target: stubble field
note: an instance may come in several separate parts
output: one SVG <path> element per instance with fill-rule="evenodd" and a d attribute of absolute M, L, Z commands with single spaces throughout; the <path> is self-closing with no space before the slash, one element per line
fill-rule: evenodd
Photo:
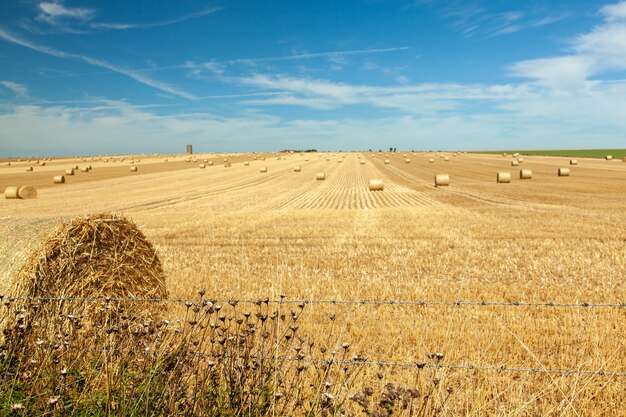
<path fill-rule="evenodd" d="M 223 155 L 198 155 L 198 163 L 184 161 L 184 157 L 142 157 L 136 173 L 129 172 L 129 161 L 86 161 L 74 158 L 53 160 L 29 173 L 23 170 L 30 162 L 1 163 L 0 186 L 31 185 L 38 187 L 37 200 L 0 200 L 0 293 L 8 290 L 12 273 L 58 219 L 100 212 L 122 213 L 132 219 L 156 247 L 167 276 L 167 285 L 171 298 L 196 298 L 199 290 L 206 290 L 206 298 L 225 300 L 283 299 L 285 312 L 296 308 L 296 300 L 308 300 L 299 320 L 300 329 L 313 342 L 320 357 L 348 342 L 350 352 L 367 357 L 368 363 L 350 389 L 389 382 L 410 386 L 437 383 L 432 395 L 439 400 L 441 415 L 593 415 L 622 416 L 626 411 L 626 201 L 626 162 L 578 158 L 578 165 L 569 166 L 569 158 L 526 156 L 518 167 L 511 166 L 511 156 L 446 153 L 448 162 L 433 153 L 369 153 L 265 155 L 229 157 L 232 167 L 223 167 Z M 67 177 L 67 184 L 52 184 L 52 177 L 73 165 L 91 164 L 94 171 Z M 450 174 L 450 186 L 434 187 L 433 176 L 439 173 Z M 374 177 L 384 180 L 384 191 L 369 191 L 367 182 Z M 429 382 L 415 366 L 394 366 L 389 364 L 429 364 Z M 511 172 L 510 184 L 496 184 L 496 171 Z M 533 170 L 532 180 L 517 179 L 521 168 Z M 569 177 L 556 176 L 559 166 L 572 169 Z M 431 367 L 433 353 L 443 353 L 438 366 Z M 215 164 L 202 169 L 197 166 L 206 158 Z M 170 313 L 173 319 L 181 313 L 174 304 Z M 322 182 L 314 178 L 321 171 L 327 175 Z M 242 300 L 240 309 L 256 307 Z"/>

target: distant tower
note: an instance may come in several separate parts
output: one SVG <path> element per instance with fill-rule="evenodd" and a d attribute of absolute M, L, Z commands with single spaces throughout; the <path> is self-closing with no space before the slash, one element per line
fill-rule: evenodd
<path fill-rule="evenodd" d="M 187 153 L 188 154 L 193 154 L 193 151 L 192 146 L 193 145 L 190 144 L 186 145 Z"/>

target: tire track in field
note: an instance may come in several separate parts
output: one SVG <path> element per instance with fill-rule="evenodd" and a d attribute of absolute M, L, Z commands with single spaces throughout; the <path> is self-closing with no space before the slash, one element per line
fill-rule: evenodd
<path fill-rule="evenodd" d="M 337 210 L 350 209 L 369 209 L 391 207 L 406 207 L 443 205 L 425 193 L 407 188 L 392 181 L 389 177 L 379 170 L 370 162 L 365 165 L 361 165 L 356 157 L 352 155 L 346 158 L 334 171 L 330 173 L 324 181 L 312 180 L 311 187 L 299 195 L 288 199 L 272 208 L 281 209 L 333 209 Z M 369 180 L 373 178 L 383 178 L 385 185 L 384 191 L 369 191 Z"/>
<path fill-rule="evenodd" d="M 179 204 L 201 199 L 214 197 L 221 194 L 243 191 L 261 185 L 279 178 L 293 171 L 293 168 L 290 168 L 272 172 L 273 173 L 265 175 L 257 174 L 261 177 L 257 177 L 233 184 L 229 183 L 214 188 L 209 191 L 197 193 L 189 193 L 170 198 L 157 200 L 145 203 L 126 206 L 119 210 L 129 210 L 146 211 Z"/>

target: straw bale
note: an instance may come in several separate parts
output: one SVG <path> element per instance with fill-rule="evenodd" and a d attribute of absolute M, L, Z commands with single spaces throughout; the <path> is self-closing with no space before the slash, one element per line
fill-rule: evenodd
<path fill-rule="evenodd" d="M 571 159 L 569 162 L 570 165 L 578 165 L 578 161 L 575 159 Z"/>
<path fill-rule="evenodd" d="M 28 172 L 29 172 L 33 171 L 33 167 L 31 166 L 28 167 L 24 170 Z"/>
<path fill-rule="evenodd" d="M 450 182 L 450 179 L 448 174 L 436 174 L 435 177 L 435 185 L 436 187 L 443 186 L 448 186 Z"/>
<path fill-rule="evenodd" d="M 521 169 L 519 173 L 519 178 L 522 179 L 532 179 L 532 170 L 528 169 Z"/>
<path fill-rule="evenodd" d="M 267 171 L 267 167 L 261 167 L 260 169 L 260 173 L 266 173 Z"/>
<path fill-rule="evenodd" d="M 384 164 L 390 164 L 390 160 L 389 159 L 385 159 L 384 162 Z"/>
<path fill-rule="evenodd" d="M 384 184 L 382 179 L 371 179 L 369 182 L 369 190 L 372 191 L 383 191 L 384 187 Z"/>
<path fill-rule="evenodd" d="M 449 157 L 444 157 L 444 159 L 443 157 L 444 161 L 448 162 L 449 161 Z"/>
<path fill-rule="evenodd" d="M 405 158 L 404 162 L 408 164 L 412 161 L 411 160 L 407 158 Z"/>
<path fill-rule="evenodd" d="M 8 186 L 10 187 L 6 187 L 4 191 L 4 195 L 6 199 L 17 199 L 19 198 L 18 191 L 19 187 L 15 186 Z"/>
<path fill-rule="evenodd" d="M 558 170 L 558 176 L 569 176 L 570 174 L 570 169 L 568 168 L 560 167 Z"/>
<path fill-rule="evenodd" d="M 13 274 L 10 292 L 12 297 L 37 298 L 103 299 L 110 298 L 111 309 L 102 309 L 103 302 L 77 301 L 63 301 L 41 302 L 30 306 L 27 313 L 33 323 L 71 315 L 81 320 L 83 334 L 102 325 L 104 319 L 110 324 L 114 315 L 151 319 L 156 318 L 165 308 L 163 304 L 144 301 L 116 301 L 120 298 L 138 298 L 143 299 L 166 298 L 168 294 L 162 265 L 153 247 L 136 225 L 120 215 L 99 214 L 91 216 L 80 217 L 58 224 L 50 233 Z M 50 329 L 32 327 L 33 334 L 49 332 Z"/>
<path fill-rule="evenodd" d="M 361 160 L 360 163 L 361 165 L 365 165 L 365 161 L 363 160 Z"/>
<path fill-rule="evenodd" d="M 231 167 L 231 163 L 229 162 L 225 162 L 224 165 L 224 167 Z"/>
<path fill-rule="evenodd" d="M 37 197 L 37 191 L 34 187 L 30 186 L 20 186 L 18 189 L 17 193 L 19 198 L 22 199 L 33 199 Z"/>
<path fill-rule="evenodd" d="M 611 155 L 607 155 L 606 158 L 606 160 L 612 160 L 613 158 L 613 156 Z"/>
<path fill-rule="evenodd" d="M 130 166 L 130 172 L 137 172 L 137 167 L 135 166 Z"/>
<path fill-rule="evenodd" d="M 294 172 L 301 172 L 301 168 L 300 166 L 296 166 L 295 168 L 294 166 Z"/>
<path fill-rule="evenodd" d="M 249 162 L 247 161 L 245 161 L 244 164 L 244 166 L 249 166 Z"/>
<path fill-rule="evenodd" d="M 324 172 L 320 172 L 316 174 L 316 180 L 325 180 L 325 174 Z"/>
<path fill-rule="evenodd" d="M 518 166 L 519 164 L 520 163 L 516 160 L 512 160 L 511 162 L 511 166 Z"/>
<path fill-rule="evenodd" d="M 207 164 L 208 166 L 212 166 L 213 165 L 213 161 L 209 161 Z"/>
<path fill-rule="evenodd" d="M 201 164 L 199 164 L 199 168 L 202 169 L 204 169 L 206 165 L 203 163 Z"/>
<path fill-rule="evenodd" d="M 431 158 L 427 161 L 430 163 L 434 163 L 434 160 L 435 159 Z"/>
<path fill-rule="evenodd" d="M 497 183 L 510 183 L 511 181 L 511 173 L 509 172 L 498 172 L 497 175 Z"/>
<path fill-rule="evenodd" d="M 68 169 L 66 170 L 65 171 L 65 175 L 72 176 L 70 175 L 74 175 L 74 169 Z"/>
<path fill-rule="evenodd" d="M 63 175 L 53 176 L 53 183 L 58 184 L 66 183 L 65 182 L 65 177 Z"/>

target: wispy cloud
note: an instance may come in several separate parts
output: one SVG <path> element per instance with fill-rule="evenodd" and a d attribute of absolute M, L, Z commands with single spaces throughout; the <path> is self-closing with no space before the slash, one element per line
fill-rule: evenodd
<path fill-rule="evenodd" d="M 356 85 L 325 80 L 287 76 L 283 75 L 274 76 L 257 74 L 253 76 L 239 78 L 238 83 L 278 93 L 275 97 L 264 98 L 247 101 L 248 104 L 263 105 L 281 105 L 302 106 L 322 110 L 338 108 L 349 105 L 365 105 L 374 107 L 396 109 L 408 113 L 429 114 L 449 110 L 458 110 L 467 103 L 488 102 L 496 102 L 522 96 L 526 93 L 523 87 L 508 85 L 468 85 L 445 83 L 389 86 Z"/>
<path fill-rule="evenodd" d="M 53 2 L 42 2 L 37 5 L 41 13 L 37 16 L 37 20 L 43 21 L 52 24 L 57 24 L 60 20 L 67 19 L 71 19 L 85 21 L 92 19 L 95 15 L 95 10 L 88 8 L 73 8 L 64 6 L 61 2 L 57 1 Z"/>
<path fill-rule="evenodd" d="M 246 58 L 241 58 L 227 61 L 228 64 L 251 64 L 263 62 L 273 62 L 299 60 L 319 58 L 332 58 L 345 57 L 359 55 L 364 55 L 384 53 L 408 50 L 408 46 L 401 46 L 403 47 L 381 48 L 377 48 L 354 50 L 334 51 L 324 52 L 306 53 L 272 57 Z"/>
<path fill-rule="evenodd" d="M 12 92 L 19 97 L 26 97 L 28 94 L 28 88 L 24 85 L 16 82 L 3 80 L 5 81 L 0 81 L 0 84 Z"/>
<path fill-rule="evenodd" d="M 445 6 L 438 7 L 440 15 L 449 22 L 452 28 L 466 38 L 475 37 L 494 37 L 512 34 L 531 28 L 536 28 L 555 23 L 565 18 L 567 14 L 551 14 L 544 16 L 532 10 L 522 12 L 518 10 L 492 12 L 490 5 L 478 0 L 470 3 L 466 1 L 456 1 L 446 2 Z"/>
<path fill-rule="evenodd" d="M 107 69 L 111 71 L 128 77 L 138 82 L 168 93 L 181 97 L 189 99 L 195 99 L 195 96 L 185 91 L 156 80 L 154 80 L 139 72 L 127 69 L 100 59 L 95 58 L 84 55 L 70 53 L 34 43 L 17 36 L 1 28 L 0 29 L 0 39 L 17 44 L 26 48 L 45 54 L 61 58 L 81 61 L 98 67 Z"/>
<path fill-rule="evenodd" d="M 513 76 L 530 79 L 539 84 L 556 89 L 586 88 L 589 81 L 593 81 L 593 77 L 615 70 L 626 70 L 626 1 L 621 2 L 600 8 L 600 14 L 605 20 L 588 32 L 580 35 L 571 40 L 567 53 L 560 56 L 520 61 L 510 66 L 509 70 Z"/>
<path fill-rule="evenodd" d="M 89 26 L 96 29 L 128 30 L 129 29 L 141 29 L 158 27 L 172 25 L 218 12 L 224 9 L 221 7 L 210 7 L 203 10 L 163 21 L 138 23 L 115 23 L 111 22 L 93 23 Z"/>

